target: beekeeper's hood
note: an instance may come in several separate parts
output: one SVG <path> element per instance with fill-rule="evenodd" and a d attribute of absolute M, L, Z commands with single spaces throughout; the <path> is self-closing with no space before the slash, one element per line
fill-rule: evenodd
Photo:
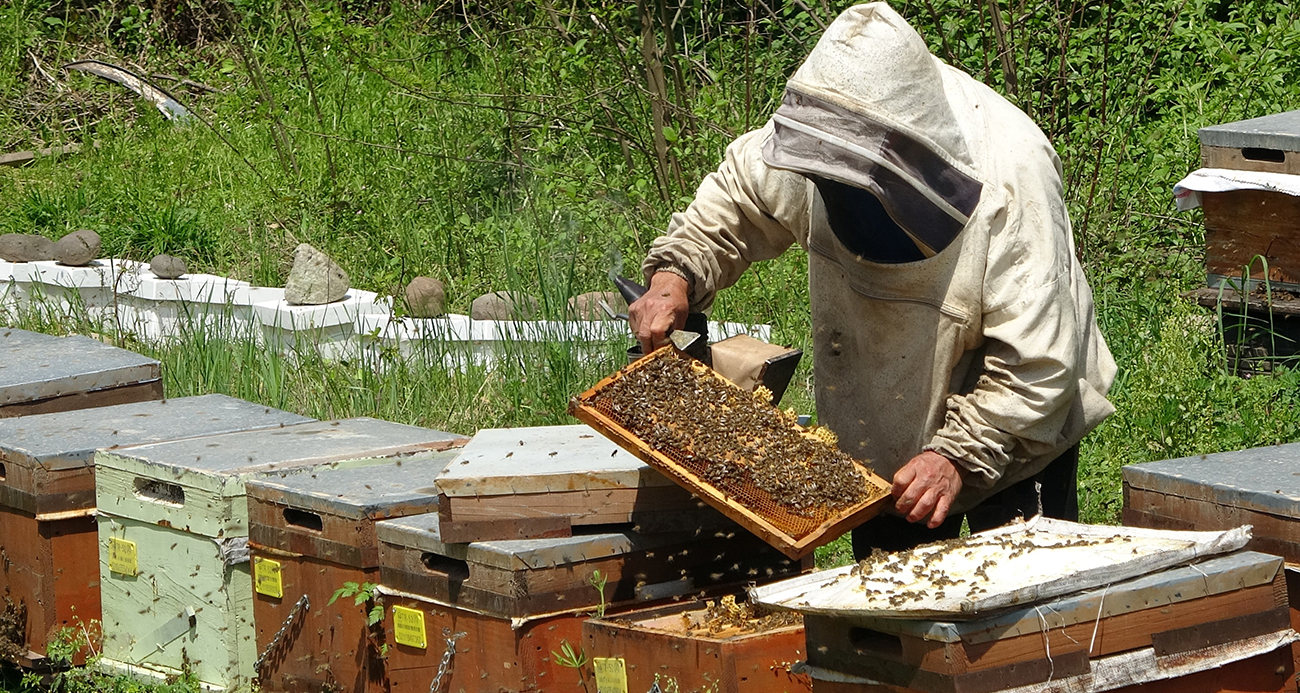
<path fill-rule="evenodd" d="M 875 193 L 889 214 L 928 257 L 948 245 L 962 229 L 979 201 L 982 185 L 973 170 L 970 153 L 945 92 L 942 65 L 903 18 L 882 1 L 849 8 L 834 21 L 788 83 L 782 105 L 773 117 L 775 131 L 762 150 L 764 161 L 770 166 L 837 181 Z"/>

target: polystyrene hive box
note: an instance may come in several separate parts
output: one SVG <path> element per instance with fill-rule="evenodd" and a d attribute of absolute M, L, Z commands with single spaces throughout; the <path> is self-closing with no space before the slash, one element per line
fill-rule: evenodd
<path fill-rule="evenodd" d="M 356 356 L 360 351 L 359 327 L 363 316 L 391 314 L 391 299 L 366 291 L 351 289 L 342 300 L 322 305 L 293 305 L 282 299 L 257 303 L 253 306 L 257 319 L 261 322 L 263 337 L 267 344 L 286 353 L 318 353 L 324 358 L 334 360 Z"/>
<path fill-rule="evenodd" d="M 320 466 L 349 467 L 376 465 L 397 457 L 456 447 L 465 440 L 448 433 L 365 418 L 289 426 L 274 430 L 212 436 L 202 439 L 99 452 L 98 456 L 99 548 L 105 636 L 103 651 L 104 665 L 155 678 L 175 676 L 188 666 L 206 686 L 224 689 L 247 684 L 252 678 L 257 652 L 252 612 L 253 588 L 247 553 L 248 517 L 245 483 L 255 476 L 298 474 Z"/>
<path fill-rule="evenodd" d="M 237 289 L 249 287 L 247 282 L 209 274 L 193 273 L 174 279 L 159 279 L 149 268 L 144 268 L 129 279 L 125 291 L 119 292 L 119 321 L 124 329 L 147 339 L 174 337 L 184 334 L 203 333 L 225 337 L 236 335 L 231 304 Z"/>

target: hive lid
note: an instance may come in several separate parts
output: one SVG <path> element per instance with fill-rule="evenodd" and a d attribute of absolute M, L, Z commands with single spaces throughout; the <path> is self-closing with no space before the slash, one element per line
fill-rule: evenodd
<path fill-rule="evenodd" d="M 0 419 L 0 456 L 10 463 L 53 471 L 91 466 L 95 449 L 128 446 L 313 421 L 308 418 L 223 395 L 208 395 L 116 405 L 82 410 Z"/>
<path fill-rule="evenodd" d="M 437 489 L 446 496 L 487 496 L 671 485 L 671 481 L 642 461 L 584 425 L 481 429 L 437 479 Z"/>
<path fill-rule="evenodd" d="M 433 481 L 456 455 L 456 450 L 422 453 L 376 466 L 360 468 L 323 468 L 300 474 L 253 478 L 247 482 L 247 493 L 249 497 L 294 508 L 356 519 L 380 519 L 436 511 L 438 503 L 438 494 Z"/>
<path fill-rule="evenodd" d="M 1264 148 L 1295 152 L 1300 150 L 1300 109 L 1256 118 L 1202 128 L 1197 132 L 1203 146 L 1238 148 Z"/>
<path fill-rule="evenodd" d="M 1026 523 L 1017 523 L 950 542 L 922 546 L 912 550 L 870 558 L 862 563 L 794 578 L 749 590 L 751 600 L 774 608 L 846 618 L 872 616 L 915 619 L 937 617 L 971 619 L 1003 607 L 1026 604 L 1143 575 L 1198 559 L 1242 548 L 1250 537 L 1249 526 L 1223 532 L 1178 532 L 1122 527 L 1094 526 L 1038 517 Z"/>
<path fill-rule="evenodd" d="M 159 361 L 82 336 L 57 337 L 15 329 L 4 329 L 0 334 L 0 406 L 43 400 L 71 393 L 80 393 L 158 380 L 160 376 Z"/>
<path fill-rule="evenodd" d="M 376 523 L 376 535 L 381 542 L 508 570 L 541 569 L 571 564 L 682 543 L 691 539 L 693 535 L 688 533 L 642 535 L 631 533 L 594 533 L 562 538 L 477 542 L 466 544 L 452 544 L 441 542 L 436 512 L 383 521 Z"/>
<path fill-rule="evenodd" d="M 1124 481 L 1131 487 L 1220 505 L 1252 510 L 1290 518 L 1300 518 L 1300 446 L 1300 442 L 1282 445 L 1240 450 L 1126 466 L 1122 470 Z"/>
<path fill-rule="evenodd" d="M 367 466 L 380 463 L 387 458 L 459 447 L 465 439 L 455 434 L 368 418 L 355 418 L 335 421 L 306 423 L 271 430 L 238 432 L 195 439 L 159 443 L 101 452 L 95 461 L 102 473 L 112 470 L 168 482 L 181 481 L 194 487 L 218 492 L 225 496 L 244 495 L 244 479 L 253 475 L 325 464 L 340 466 Z"/>

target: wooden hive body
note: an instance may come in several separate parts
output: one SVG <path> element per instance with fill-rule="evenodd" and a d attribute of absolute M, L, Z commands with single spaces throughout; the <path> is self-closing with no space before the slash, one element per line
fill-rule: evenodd
<path fill-rule="evenodd" d="M 159 399 L 164 395 L 158 361 L 82 336 L 58 337 L 11 328 L 0 329 L 0 418 L 74 410 Z"/>
<path fill-rule="evenodd" d="M 1300 444 L 1287 444 L 1125 466 L 1122 471 L 1124 500 L 1123 520 L 1126 525 L 1159 529 L 1190 530 L 1219 530 L 1246 524 L 1253 526 L 1249 548 L 1282 556 L 1291 562 L 1300 562 L 1300 478 L 1294 475 L 1300 468 Z"/>
<path fill-rule="evenodd" d="M 687 621 L 698 619 L 705 606 L 697 601 L 625 612 L 610 619 L 590 619 L 583 624 L 584 644 L 589 657 L 621 659 L 628 691 L 650 690 L 658 679 L 662 690 L 667 680 L 672 679 L 680 690 L 714 690 L 720 693 L 765 693 L 769 691 L 811 691 L 811 679 L 805 674 L 791 673 L 794 662 L 805 659 L 803 625 L 790 625 L 757 632 L 722 632 L 715 635 L 701 635 L 688 632 L 684 626 Z"/>
<path fill-rule="evenodd" d="M 480 430 L 438 479 L 442 538 L 448 543 L 571 536 L 574 527 L 631 523 L 641 532 L 716 530 L 732 524 L 725 518 L 643 462 L 583 425 Z"/>
<path fill-rule="evenodd" d="M 258 678 L 263 690 L 318 691 L 327 688 L 340 691 L 387 691 L 381 648 L 382 629 L 367 626 L 366 605 L 357 606 L 351 597 L 329 604 L 332 595 L 347 582 L 362 584 L 379 582 L 379 561 L 375 522 L 384 519 L 437 511 L 438 498 L 433 480 L 457 454 L 455 450 L 417 455 L 371 467 L 346 469 L 324 468 L 281 478 L 252 479 L 248 483 L 250 544 L 254 573 L 271 582 L 255 582 L 254 611 L 258 653 L 269 652 Z M 273 651 L 267 652 L 279 629 L 287 623 L 288 628 Z M 303 594 L 309 598 L 307 611 L 292 612 Z"/>
<path fill-rule="evenodd" d="M 447 433 L 369 419 L 301 424 L 268 431 L 237 433 L 98 453 L 99 549 L 105 637 L 103 652 L 105 663 L 156 678 L 172 676 L 189 666 L 205 686 L 224 689 L 248 685 L 257 653 L 253 619 L 253 586 L 247 554 L 248 514 L 245 481 L 258 476 L 299 474 L 319 466 L 351 467 L 381 464 L 390 458 L 434 451 L 460 445 L 463 439 Z M 113 552 L 124 546 L 121 542 L 135 542 L 135 576 L 112 567 Z"/>
<path fill-rule="evenodd" d="M 815 690 L 823 690 L 823 679 L 863 677 L 894 688 L 935 693 L 983 693 L 1101 674 L 1109 657 L 1138 657 L 1170 667 L 1202 650 L 1253 640 L 1272 640 L 1258 652 L 1246 651 L 1244 656 L 1272 653 L 1281 646 L 1283 659 L 1290 670 L 1290 649 L 1281 645 L 1290 628 L 1286 588 L 1281 562 L 1277 557 L 1246 551 L 1212 558 L 1196 566 L 1174 568 L 1113 585 L 959 621 L 805 615 L 809 665 L 814 666 Z"/>
<path fill-rule="evenodd" d="M 1280 192 L 1255 190 L 1202 193 L 1202 205 L 1205 211 L 1207 273 L 1210 287 L 1218 287 L 1224 280 L 1240 280 L 1248 267 L 1251 280 L 1267 280 L 1280 288 L 1294 290 L 1300 287 L 1300 198 Z M 1248 120 L 1202 128 L 1198 133 L 1201 143 L 1203 165 L 1207 167 L 1295 175 L 1300 173 L 1300 111 L 1291 111 Z"/>
<path fill-rule="evenodd" d="M 564 640 L 576 649 L 580 646 L 582 620 L 599 606 L 602 596 L 589 581 L 598 570 L 606 580 L 604 598 L 610 611 L 707 591 L 733 590 L 748 580 L 766 580 L 793 575 L 810 566 L 812 561 L 792 561 L 755 538 L 742 533 L 702 538 L 679 534 L 598 533 L 561 538 L 451 544 L 440 541 L 437 513 L 383 521 L 375 525 L 381 545 L 381 585 L 386 594 L 385 639 L 391 644 L 387 667 L 391 686 L 427 690 L 445 650 L 442 628 L 467 633 L 457 644 L 450 690 L 562 690 L 577 683 L 576 673 L 552 660 Z M 424 613 L 429 645 L 423 649 L 399 643 L 393 630 L 395 604 Z"/>
<path fill-rule="evenodd" d="M 0 575 L 0 587 L 16 604 L 25 605 L 27 613 L 27 640 L 21 651 L 42 655 L 49 637 L 58 629 L 101 618 L 98 563 L 84 559 L 96 553 L 94 450 L 98 449 L 300 423 L 311 419 L 221 395 L 201 396 L 100 407 L 89 410 L 0 419 L 0 543 L 9 559 Z"/>

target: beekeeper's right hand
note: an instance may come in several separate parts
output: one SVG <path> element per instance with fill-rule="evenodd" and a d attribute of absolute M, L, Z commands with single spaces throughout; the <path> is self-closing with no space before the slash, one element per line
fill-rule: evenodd
<path fill-rule="evenodd" d="M 688 283 L 686 279 L 672 272 L 660 271 L 652 276 L 649 288 L 643 296 L 629 306 L 628 313 L 630 328 L 646 354 L 668 343 L 667 334 L 676 329 L 683 329 L 689 312 Z"/>

